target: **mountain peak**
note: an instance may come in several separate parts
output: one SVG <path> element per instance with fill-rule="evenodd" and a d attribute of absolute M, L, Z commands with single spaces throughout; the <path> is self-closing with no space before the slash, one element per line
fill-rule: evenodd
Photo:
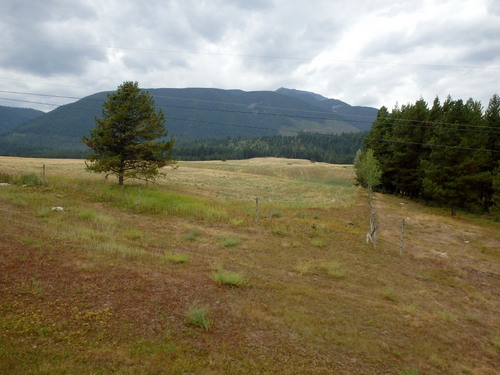
<path fill-rule="evenodd" d="M 289 96 L 297 97 L 302 98 L 308 97 L 308 98 L 317 100 L 318 101 L 324 101 L 329 99 L 317 93 L 302 90 L 292 89 L 282 87 L 274 91 L 277 93 Z"/>

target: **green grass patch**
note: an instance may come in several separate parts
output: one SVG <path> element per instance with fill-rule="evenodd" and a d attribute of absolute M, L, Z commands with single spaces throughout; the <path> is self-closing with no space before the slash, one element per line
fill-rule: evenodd
<path fill-rule="evenodd" d="M 143 233 L 140 231 L 135 229 L 131 229 L 125 233 L 125 237 L 131 240 L 138 240 L 143 238 Z"/>
<path fill-rule="evenodd" d="M 386 287 L 388 288 L 383 289 L 381 293 L 382 298 L 388 301 L 395 302 L 399 301 L 399 297 L 395 289 L 391 287 Z"/>
<path fill-rule="evenodd" d="M 243 273 L 239 272 L 234 272 L 226 270 L 220 269 L 216 269 L 212 274 L 212 280 L 222 285 L 225 285 L 237 287 L 247 285 L 248 281 L 246 277 Z"/>
<path fill-rule="evenodd" d="M 186 321 L 190 324 L 198 327 L 206 331 L 208 331 L 212 324 L 208 314 L 208 307 L 191 307 L 187 313 L 186 317 Z"/>
<path fill-rule="evenodd" d="M 226 247 L 234 247 L 240 244 L 241 242 L 241 240 L 239 238 L 235 237 L 225 238 L 227 237 L 222 237 L 220 241 L 221 246 Z"/>
<path fill-rule="evenodd" d="M 315 247 L 324 247 L 326 246 L 326 242 L 322 241 L 324 240 L 317 239 L 315 239 L 311 241 L 311 245 Z"/>
<path fill-rule="evenodd" d="M 335 261 L 327 261 L 329 262 L 324 262 L 320 264 L 320 267 L 325 271 L 326 271 L 329 276 L 336 279 L 342 279 L 346 277 L 346 271 L 343 269 L 341 264 Z"/>
<path fill-rule="evenodd" d="M 498 332 L 494 332 L 491 339 L 492 344 L 498 349 L 500 349 L 500 331 L 496 331 Z"/>
<path fill-rule="evenodd" d="M 273 218 L 282 218 L 284 215 L 283 211 L 279 210 L 274 210 L 270 212 L 270 217 Z"/>
<path fill-rule="evenodd" d="M 179 264 L 187 262 L 189 259 L 189 255 L 187 254 L 178 253 L 174 254 L 165 252 L 164 255 L 164 259 L 165 261 L 170 263 Z"/>
<path fill-rule="evenodd" d="M 419 371 L 417 369 L 411 368 L 407 368 L 398 372 L 398 375 L 420 375 Z"/>

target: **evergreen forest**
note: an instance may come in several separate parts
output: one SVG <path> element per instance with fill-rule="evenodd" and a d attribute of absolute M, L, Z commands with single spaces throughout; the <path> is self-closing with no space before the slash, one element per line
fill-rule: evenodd
<path fill-rule="evenodd" d="M 250 137 L 241 136 L 221 138 L 187 139 L 177 139 L 174 151 L 174 158 L 178 160 L 226 160 L 245 159 L 257 157 L 279 157 L 299 159 L 305 159 L 313 161 L 340 164 L 351 164 L 357 151 L 362 147 L 366 132 L 335 134 L 326 134 L 301 132 L 293 136 L 276 135 L 272 136 Z"/>
<path fill-rule="evenodd" d="M 436 202 L 451 207 L 453 215 L 458 207 L 477 212 L 498 212 L 500 205 L 500 96 L 494 95 L 490 100 L 488 107 L 484 109 L 481 103 L 472 99 L 466 101 L 453 99 L 449 96 L 442 104 L 437 96 L 431 107 L 422 98 L 413 104 L 397 106 L 390 112 L 385 106 L 379 110 L 375 121 L 365 140 L 365 147 L 372 150 L 380 164 L 382 172 L 380 191 Z"/>

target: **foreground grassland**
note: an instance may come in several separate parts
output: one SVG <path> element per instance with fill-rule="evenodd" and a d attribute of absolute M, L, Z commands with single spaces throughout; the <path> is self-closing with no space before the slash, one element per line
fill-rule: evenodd
<path fill-rule="evenodd" d="M 352 186 L 352 167 L 283 159 L 258 159 L 243 161 L 182 163 L 155 186 L 132 183 L 121 189 L 99 176 L 85 174 L 83 161 L 0 158 L 0 178 L 16 183 L 0 187 L 0 374 L 440 374 L 495 374 L 500 365 L 500 225 L 463 214 L 454 219 L 446 212 L 393 197 L 376 195 L 375 209 L 380 229 L 377 249 L 364 241 L 368 225 L 368 206 L 365 192 Z M 46 165 L 46 184 L 31 186 L 19 176 L 30 173 L 40 176 L 42 164 Z M 400 226 L 405 217 L 404 253 L 400 256 Z M 255 198 L 260 198 L 257 224 Z"/>

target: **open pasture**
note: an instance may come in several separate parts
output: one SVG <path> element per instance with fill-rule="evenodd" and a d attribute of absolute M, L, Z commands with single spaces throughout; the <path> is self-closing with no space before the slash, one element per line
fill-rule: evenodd
<path fill-rule="evenodd" d="M 83 160 L 24 159 L 0 157 L 0 177 L 5 180 L 30 172 L 39 177 L 45 163 L 46 185 L 24 186 L 20 183 L 0 187 L 0 373 L 13 374 L 434 374 L 496 374 L 500 349 L 500 277 L 499 273 L 500 225 L 462 213 L 456 218 L 448 217 L 448 210 L 427 207 L 395 197 L 375 195 L 376 214 L 380 229 L 377 249 L 364 241 L 368 225 L 368 206 L 366 193 L 352 185 L 352 167 L 274 158 L 241 161 L 183 162 L 156 185 L 131 182 L 123 188 L 84 171 Z M 406 222 L 404 252 L 400 256 L 400 228 L 403 217 Z M 255 197 L 260 199 L 257 226 Z"/>

